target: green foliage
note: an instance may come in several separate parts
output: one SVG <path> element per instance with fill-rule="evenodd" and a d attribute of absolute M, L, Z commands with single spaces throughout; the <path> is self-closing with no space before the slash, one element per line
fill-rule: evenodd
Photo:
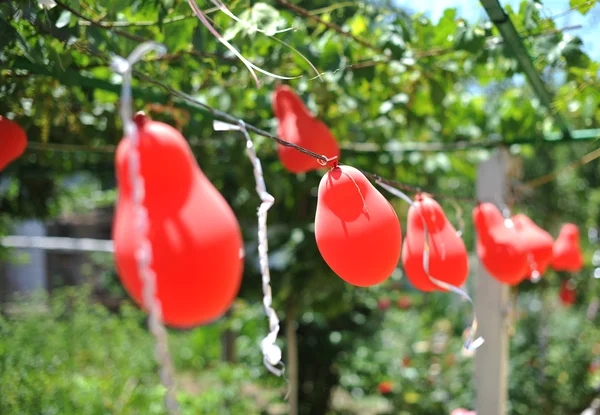
<path fill-rule="evenodd" d="M 64 290 L 48 299 L 41 297 L 33 301 L 17 303 L 21 314 L 15 317 L 0 317 L 0 413 L 9 415 L 41 413 L 80 414 L 103 414 L 107 413 L 130 414 L 164 414 L 163 390 L 159 382 L 152 338 L 147 331 L 143 314 L 128 304 L 121 306 L 119 315 L 111 314 L 102 305 L 91 303 L 87 292 L 79 290 Z M 180 390 L 179 399 L 184 413 L 209 413 L 213 414 L 256 413 L 260 411 L 253 399 L 241 391 L 250 378 L 250 365 L 238 366 L 218 362 L 220 354 L 219 337 L 225 326 L 221 323 L 191 332 L 173 332 L 170 337 L 176 366 L 180 376 Z M 47 311 L 39 310 L 39 303 L 47 303 Z"/>

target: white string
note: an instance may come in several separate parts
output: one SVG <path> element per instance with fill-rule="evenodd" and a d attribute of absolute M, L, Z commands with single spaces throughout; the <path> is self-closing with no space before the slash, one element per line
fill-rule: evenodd
<path fill-rule="evenodd" d="M 301 76 L 291 77 L 281 76 L 264 70 L 254 64 L 248 60 L 232 45 L 222 36 L 217 31 L 210 23 L 208 19 L 200 8 L 196 3 L 196 0 L 187 0 L 192 10 L 201 22 L 211 33 L 221 43 L 231 51 L 236 57 L 242 61 L 242 62 L 250 72 L 258 87 L 262 86 L 255 72 L 259 72 L 274 78 L 284 80 L 289 80 L 301 78 Z"/>
<path fill-rule="evenodd" d="M 453 292 L 471 303 L 473 307 L 473 319 L 470 330 L 464 345 L 465 349 L 469 351 L 473 351 L 480 347 L 484 343 L 484 339 L 482 337 L 474 338 L 477 330 L 478 324 L 475 311 L 475 306 L 473 301 L 467 292 L 457 287 L 435 278 L 429 273 L 429 234 L 425 218 L 419 212 L 424 226 L 424 241 L 423 264 L 424 271 L 432 283 L 442 288 Z M 402 199 L 413 207 L 416 207 L 413 201 L 405 194 L 399 190 L 388 185 L 380 181 L 376 181 L 377 184 L 393 195 Z"/>
<path fill-rule="evenodd" d="M 293 30 L 297 30 L 293 27 L 291 27 L 271 32 L 270 33 L 258 28 L 258 26 L 239 18 L 228 9 L 224 3 L 219 0 L 210 0 L 219 10 L 237 22 L 251 29 L 263 34 L 269 35 L 273 34 L 277 34 L 287 32 Z"/>
<path fill-rule="evenodd" d="M 263 304 L 269 323 L 269 334 L 261 341 L 261 348 L 263 355 L 263 360 L 264 364 L 270 372 L 277 376 L 281 376 L 284 370 L 276 367 L 281 364 L 282 352 L 280 348 L 275 344 L 280 328 L 279 320 L 275 311 L 272 307 L 272 292 L 270 284 L 270 274 L 268 256 L 267 213 L 274 203 L 274 197 L 267 192 L 260 160 L 256 154 L 253 143 L 243 121 L 239 121 L 239 125 L 235 125 L 216 120 L 212 122 L 214 131 L 240 131 L 246 136 L 246 150 L 253 166 L 254 175 L 256 183 L 256 191 L 262 202 L 258 210 L 258 244 L 259 260 L 262 278 L 263 298 Z"/>
<path fill-rule="evenodd" d="M 152 268 L 152 247 L 148 237 L 149 224 L 148 212 L 144 204 L 145 189 L 144 180 L 140 173 L 139 135 L 137 127 L 133 121 L 132 106 L 131 75 L 133 65 L 149 52 L 154 51 L 160 56 L 166 54 L 166 48 L 161 44 L 153 42 L 145 42 L 136 47 L 127 59 L 117 56 L 112 57 L 111 70 L 123 76 L 120 106 L 120 113 L 124 130 L 124 135 L 129 141 L 130 146 L 129 159 L 129 176 L 132 187 L 134 216 L 136 224 L 136 254 L 137 268 L 142 284 L 143 303 L 148 312 L 149 318 L 148 322 L 149 328 L 156 341 L 155 355 L 160 369 L 160 381 L 166 389 L 165 402 L 168 413 L 172 415 L 180 414 L 175 392 L 174 370 L 168 347 L 168 336 L 162 321 L 162 307 L 160 301 L 156 296 L 156 275 Z"/>

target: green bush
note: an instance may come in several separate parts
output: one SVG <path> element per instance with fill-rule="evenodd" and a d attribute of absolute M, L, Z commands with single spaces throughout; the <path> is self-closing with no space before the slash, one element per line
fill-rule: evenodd
<path fill-rule="evenodd" d="M 112 314 L 99 304 L 90 303 L 88 294 L 70 288 L 48 298 L 48 312 L 28 311 L 32 303 L 21 303 L 19 307 L 23 312 L 17 317 L 0 317 L 0 413 L 4 415 L 43 414 L 162 414 L 164 390 L 160 385 L 153 353 L 153 341 L 145 327 L 145 318 L 140 311 L 126 304 L 122 306 L 119 314 Z M 219 362 L 220 349 L 219 337 L 224 325 L 218 324 L 196 330 L 171 334 L 171 347 L 180 379 L 179 398 L 183 413 L 201 413 L 220 414 L 260 412 L 253 399 L 245 398 L 242 389 L 250 378 L 249 369 Z"/>

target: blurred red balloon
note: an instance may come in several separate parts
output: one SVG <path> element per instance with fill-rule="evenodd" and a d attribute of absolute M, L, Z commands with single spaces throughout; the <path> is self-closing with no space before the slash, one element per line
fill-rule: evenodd
<path fill-rule="evenodd" d="M 583 257 L 580 245 L 580 235 L 578 227 L 574 224 L 568 223 L 561 228 L 559 235 L 553 246 L 553 257 L 551 265 L 554 270 L 559 271 L 576 272 L 582 269 L 583 265 Z"/>
<path fill-rule="evenodd" d="M 330 158 L 340 156 L 340 150 L 337 142 L 324 123 L 314 118 L 300 99 L 289 86 L 283 85 L 277 87 L 273 97 L 273 107 L 275 115 L 279 121 L 278 132 L 279 138 L 302 147 L 320 155 Z M 286 169 L 293 173 L 300 173 L 325 168 L 317 159 L 302 153 L 293 148 L 278 144 L 278 151 L 279 158 Z"/>
<path fill-rule="evenodd" d="M 576 294 L 575 287 L 572 281 L 568 280 L 561 281 L 561 288 L 559 292 L 559 296 L 561 303 L 565 306 L 570 306 L 576 302 Z"/>
<path fill-rule="evenodd" d="M 148 239 L 152 246 L 152 268 L 156 275 L 157 289 L 156 294 L 161 303 L 164 322 L 172 327 L 187 328 L 209 322 L 221 316 L 230 306 L 238 292 L 243 272 L 243 244 L 240 230 L 236 217 L 226 201 L 201 171 L 186 141 L 180 133 L 168 125 L 137 114 L 135 120 L 139 130 L 140 173 L 143 178 L 145 192 L 143 202 L 148 212 Z M 136 234 L 138 230 L 132 197 L 132 185 L 129 174 L 129 161 L 130 141 L 123 138 L 118 147 L 116 157 L 116 167 L 119 195 L 113 227 L 116 264 L 119 276 L 126 290 L 139 305 L 143 305 L 142 287 L 136 264 Z"/>
<path fill-rule="evenodd" d="M 452 225 L 447 219 L 440 205 L 427 195 L 420 194 L 409 210 L 408 215 L 407 230 L 402 250 L 402 261 L 407 277 L 414 287 L 425 292 L 437 290 L 447 291 L 434 284 L 424 270 L 423 263 L 425 233 L 424 220 L 427 226 L 429 246 L 429 275 L 437 279 L 457 287 L 463 285 L 468 276 L 468 256 L 464 243 Z"/>
<path fill-rule="evenodd" d="M 27 145 L 27 137 L 25 131 L 15 122 L 4 117 L 0 116 L 0 171 L 4 169 L 9 164 L 23 154 Z"/>
<path fill-rule="evenodd" d="M 390 276 L 398 264 L 402 242 L 401 228 L 396 214 L 390 203 L 385 198 L 366 178 L 361 172 L 351 166 L 338 166 L 326 173 L 320 182 L 315 220 L 315 235 L 318 248 L 324 259 L 334 272 L 348 283 L 358 286 L 370 286 L 380 283 Z"/>
<path fill-rule="evenodd" d="M 554 240 L 550 234 L 535 224 L 530 218 L 523 214 L 517 214 L 511 218 L 517 231 L 520 239 L 528 252 L 532 255 L 533 263 L 530 258 L 529 268 L 522 277 L 530 279 L 536 270 L 542 276 L 552 261 Z"/>
<path fill-rule="evenodd" d="M 497 208 L 492 203 L 479 203 L 473 211 L 473 217 L 474 225 L 477 231 L 477 253 L 483 265 L 490 274 L 499 281 L 511 285 L 515 285 L 521 282 L 525 273 L 529 270 L 528 252 L 515 230 L 507 226 L 505 219 Z"/>
<path fill-rule="evenodd" d="M 457 408 L 452 411 L 450 415 L 476 415 L 476 413 L 475 411 L 471 411 L 463 408 Z"/>

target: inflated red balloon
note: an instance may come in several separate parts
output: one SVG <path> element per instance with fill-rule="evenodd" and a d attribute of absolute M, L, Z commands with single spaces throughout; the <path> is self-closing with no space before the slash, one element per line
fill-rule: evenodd
<path fill-rule="evenodd" d="M 518 237 L 522 242 L 526 250 L 531 254 L 532 258 L 530 258 L 528 270 L 524 273 L 524 278 L 531 278 L 536 271 L 540 274 L 538 276 L 542 276 L 552 261 L 554 240 L 550 234 L 535 224 L 530 218 L 523 214 L 517 214 L 511 218 L 518 233 Z"/>
<path fill-rule="evenodd" d="M 289 86 L 278 86 L 273 96 L 273 107 L 275 115 L 279 119 L 278 136 L 284 140 L 302 147 L 318 154 L 331 158 L 340 156 L 340 149 L 334 137 L 324 123 L 314 118 L 301 100 Z M 280 144 L 278 148 L 278 155 L 285 168 L 293 173 L 301 173 L 313 170 L 324 168 L 317 160 L 294 149 Z"/>
<path fill-rule="evenodd" d="M 580 235 L 578 227 L 574 224 L 569 223 L 564 225 L 561 229 L 558 237 L 553 246 L 553 257 L 551 265 L 553 269 L 557 271 L 576 272 L 582 269 L 583 265 L 583 257 L 579 239 L 580 239 Z"/>
<path fill-rule="evenodd" d="M 210 182 L 200 169 L 186 141 L 179 132 L 167 124 L 153 121 L 143 115 L 137 115 L 135 119 L 139 132 L 140 173 L 144 183 L 144 205 L 148 212 L 148 239 L 152 246 L 152 268 L 156 274 L 157 285 L 156 294 L 161 303 L 164 322 L 173 327 L 186 328 L 209 322 L 221 316 L 230 306 L 238 292 L 243 270 L 243 242 L 238 222 L 232 210 L 223 197 Z M 118 147 L 116 157 L 116 167 L 119 195 L 113 227 L 115 258 L 119 276 L 125 288 L 138 304 L 143 304 L 142 285 L 137 269 L 135 256 L 137 231 L 129 172 L 130 141 L 123 138 Z"/>
<path fill-rule="evenodd" d="M 0 171 L 4 169 L 9 164 L 24 153 L 27 145 L 27 137 L 24 130 L 16 123 L 4 117 L 0 116 Z"/>
<path fill-rule="evenodd" d="M 468 256 L 463 240 L 458 235 L 455 229 L 447 219 L 440 205 L 427 195 L 420 194 L 409 210 L 406 235 L 404 241 L 402 251 L 402 261 L 406 275 L 409 280 L 415 288 L 427 292 L 437 290 L 447 291 L 434 284 L 424 270 L 423 263 L 425 231 L 423 220 L 424 218 L 429 236 L 429 275 L 437 279 L 457 287 L 463 285 L 468 276 Z"/>
<path fill-rule="evenodd" d="M 402 241 L 401 227 L 396 214 L 390 203 L 385 198 L 366 178 L 361 172 L 351 166 L 337 166 L 325 174 L 319 185 L 315 224 L 315 233 L 318 249 L 326 262 L 336 274 L 350 284 L 358 286 L 369 286 L 377 284 L 388 278 L 397 266 L 400 256 Z"/>
<path fill-rule="evenodd" d="M 559 293 L 559 297 L 563 305 L 568 307 L 576 302 L 576 293 L 574 285 L 571 281 L 562 281 L 561 286 Z"/>
<path fill-rule="evenodd" d="M 511 285 L 515 285 L 522 281 L 525 274 L 529 268 L 528 252 L 515 230 L 506 225 L 505 219 L 499 210 L 492 203 L 482 203 L 477 205 L 473 211 L 473 217 L 474 225 L 477 231 L 477 252 L 483 266 L 494 278 L 503 283 Z"/>

